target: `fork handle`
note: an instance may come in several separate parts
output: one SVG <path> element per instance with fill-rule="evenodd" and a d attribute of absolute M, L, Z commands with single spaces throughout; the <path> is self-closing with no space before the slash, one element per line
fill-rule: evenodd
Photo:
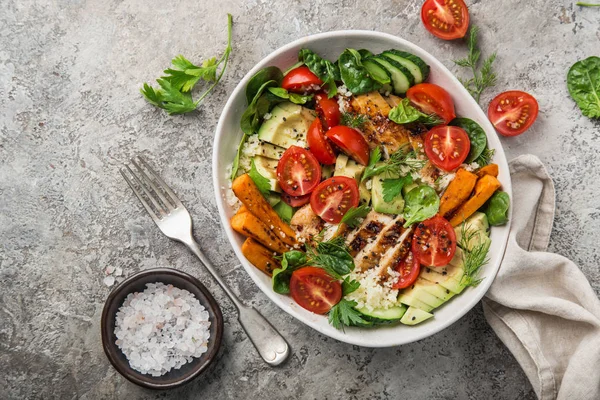
<path fill-rule="evenodd" d="M 267 319 L 254 308 L 247 306 L 241 302 L 235 294 L 221 278 L 208 258 L 202 252 L 197 242 L 192 237 L 189 241 L 183 242 L 200 260 L 213 277 L 229 297 L 236 307 L 238 311 L 238 319 L 247 335 L 265 362 L 272 366 L 280 365 L 288 356 L 290 351 L 289 346 L 285 340 L 277 330 L 269 323 Z"/>

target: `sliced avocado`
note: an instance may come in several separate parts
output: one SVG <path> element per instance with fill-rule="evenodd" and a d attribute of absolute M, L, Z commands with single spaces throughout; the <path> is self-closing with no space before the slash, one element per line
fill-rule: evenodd
<path fill-rule="evenodd" d="M 363 64 L 366 68 L 370 75 L 377 81 L 383 84 L 390 84 L 391 80 L 390 73 L 380 64 L 371 58 L 366 58 L 368 59 L 362 60 Z"/>
<path fill-rule="evenodd" d="M 409 294 L 403 295 L 405 294 L 400 294 L 398 298 L 399 301 L 404 304 L 421 309 L 428 312 L 433 310 L 434 307 L 432 307 L 429 305 L 414 297 L 413 295 Z"/>
<path fill-rule="evenodd" d="M 260 156 L 268 158 L 274 160 L 279 160 L 285 151 L 286 149 L 282 147 L 273 145 L 273 144 L 265 142 L 261 142 L 258 146 L 254 147 L 252 154 L 254 156 Z"/>
<path fill-rule="evenodd" d="M 386 179 L 395 179 L 399 176 L 388 172 L 372 177 L 372 187 L 371 192 L 373 209 L 378 212 L 392 214 L 401 214 L 404 208 L 404 199 L 400 194 L 390 202 L 386 202 L 383 197 L 383 181 Z"/>
<path fill-rule="evenodd" d="M 420 277 L 435 284 L 437 284 L 457 294 L 462 292 L 466 286 L 466 285 L 462 283 L 462 278 L 464 274 L 464 269 L 451 265 L 443 267 L 424 267 L 420 273 Z"/>
<path fill-rule="evenodd" d="M 275 193 L 269 193 L 267 197 L 266 195 L 267 200 L 272 207 L 273 207 L 278 204 L 281 200 L 281 198 L 279 194 Z"/>
<path fill-rule="evenodd" d="M 377 55 L 373 59 L 385 68 L 390 73 L 395 94 L 404 94 L 414 83 L 414 78 L 408 69 L 396 61 L 382 55 Z"/>
<path fill-rule="evenodd" d="M 354 160 L 348 159 L 344 166 L 338 169 L 338 164 L 336 159 L 336 167 L 334 171 L 334 176 L 344 176 L 352 178 L 359 180 L 366 166 L 359 164 Z M 342 155 L 338 156 L 338 160 L 339 159 Z M 340 165 L 344 163 L 341 162 Z M 348 157 L 344 155 L 346 158 Z"/>
<path fill-rule="evenodd" d="M 413 297 L 430 306 L 436 308 L 442 305 L 445 301 L 437 297 L 425 290 L 424 290 L 423 286 L 418 285 L 414 285 L 406 289 L 401 292 L 401 296 L 404 295 Z"/>
<path fill-rule="evenodd" d="M 392 49 L 384 52 L 382 54 L 398 62 L 407 68 L 415 78 L 415 84 L 423 83 L 427 78 L 429 74 L 429 67 L 422 59 L 415 55 L 407 52 Z"/>
<path fill-rule="evenodd" d="M 477 245 L 490 242 L 489 236 L 489 225 L 487 217 L 483 212 L 476 212 L 455 228 L 456 240 L 459 245 L 465 245 L 468 250 L 470 250 Z M 463 237 L 463 234 L 467 235 L 468 241 Z M 468 243 L 462 243 L 466 241 Z"/>
<path fill-rule="evenodd" d="M 322 180 L 328 179 L 329 178 L 333 176 L 334 172 L 334 165 L 322 165 L 321 170 Z"/>
<path fill-rule="evenodd" d="M 341 153 L 337 156 L 335 166 L 335 172 L 343 170 L 346 166 L 349 160 L 349 157 L 346 155 Z"/>
<path fill-rule="evenodd" d="M 432 314 L 421 309 L 410 306 L 407 310 L 401 319 L 401 323 L 407 325 L 415 325 L 420 323 L 434 316 Z"/>
<path fill-rule="evenodd" d="M 365 308 L 356 308 L 360 313 L 367 317 L 366 319 L 373 322 L 380 323 L 391 323 L 399 321 L 407 310 L 407 306 L 401 304 L 400 305 L 388 308 L 389 309 L 374 309 L 371 311 Z"/>
<path fill-rule="evenodd" d="M 274 107 L 271 113 L 271 117 L 263 123 L 259 129 L 258 134 L 259 139 L 281 147 L 288 148 L 293 145 L 297 145 L 302 147 L 306 147 L 306 134 L 312 122 L 316 116 L 312 110 L 290 102 L 284 102 Z"/>
<path fill-rule="evenodd" d="M 425 279 L 419 277 L 414 284 L 416 286 L 420 286 L 426 291 L 438 298 L 444 301 L 447 301 L 455 295 L 455 293 L 446 288 L 445 288 L 438 283 L 432 282 Z"/>
<path fill-rule="evenodd" d="M 254 163 L 259 174 L 266 178 L 271 179 L 275 179 L 277 178 L 276 174 L 276 170 L 278 162 L 279 161 L 271 159 L 261 156 L 254 156 Z"/>

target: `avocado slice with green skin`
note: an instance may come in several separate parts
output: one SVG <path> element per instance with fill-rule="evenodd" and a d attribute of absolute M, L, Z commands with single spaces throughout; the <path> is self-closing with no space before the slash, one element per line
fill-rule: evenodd
<path fill-rule="evenodd" d="M 407 68 L 411 72 L 415 79 L 415 85 L 424 82 L 428 77 L 430 68 L 422 59 L 415 55 L 407 52 L 392 49 L 384 52 L 381 54 L 395 60 L 400 63 Z"/>
<path fill-rule="evenodd" d="M 385 202 L 383 195 L 383 181 L 386 179 L 391 179 L 398 178 L 398 175 L 394 174 L 388 172 L 388 173 L 381 174 L 373 177 L 372 182 L 371 194 L 373 210 L 383 213 L 392 214 L 401 214 L 404 208 L 405 203 L 403 198 L 400 194 L 390 202 Z"/>
<path fill-rule="evenodd" d="M 406 325 L 415 325 L 433 317 L 433 314 L 430 313 L 418 308 L 413 307 L 409 307 L 406 312 L 403 316 L 400 322 Z"/>
<path fill-rule="evenodd" d="M 259 174 L 268 179 L 277 179 L 276 170 L 278 162 L 275 160 L 266 157 L 260 156 L 255 156 L 253 160 L 256 168 Z"/>
<path fill-rule="evenodd" d="M 435 308 L 418 299 L 413 295 L 409 293 L 410 294 L 400 294 L 398 298 L 399 301 L 404 304 L 421 309 L 428 312 L 433 310 Z"/>
<path fill-rule="evenodd" d="M 440 268 L 432 267 L 424 267 L 421 272 L 420 277 L 435 284 L 439 285 L 444 288 L 447 289 L 456 294 L 460 293 L 465 289 L 466 285 L 462 283 L 462 278 L 464 274 L 464 269 L 450 265 Z"/>
<path fill-rule="evenodd" d="M 286 149 L 293 145 L 297 145 L 302 147 L 306 147 L 306 134 L 312 122 L 316 118 L 316 114 L 312 110 L 290 102 L 283 102 L 274 107 L 271 113 L 271 117 L 262 124 L 258 132 L 258 139 Z"/>
<path fill-rule="evenodd" d="M 376 324 L 389 324 L 399 322 L 405 313 L 408 308 L 404 305 L 400 304 L 400 305 L 388 308 L 389 309 L 374 309 L 370 311 L 365 308 L 356 308 L 360 313 L 364 315 L 366 320 L 370 321 Z"/>
<path fill-rule="evenodd" d="M 408 296 L 413 297 L 426 304 L 434 308 L 440 307 L 445 301 L 437 297 L 425 290 L 423 286 L 419 285 L 415 285 L 403 290 L 401 296 Z"/>
<path fill-rule="evenodd" d="M 488 236 L 489 234 L 489 223 L 486 215 L 481 212 L 475 212 L 461 224 L 454 228 L 456 236 L 457 244 L 462 245 L 460 246 L 466 245 L 467 249 L 471 250 L 476 246 L 484 243 L 489 244 L 490 240 Z M 463 238 L 463 233 L 470 239 L 467 241 Z"/>

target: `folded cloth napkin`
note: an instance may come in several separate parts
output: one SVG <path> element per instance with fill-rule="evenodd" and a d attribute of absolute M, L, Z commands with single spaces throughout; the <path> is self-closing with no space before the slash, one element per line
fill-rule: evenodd
<path fill-rule="evenodd" d="M 512 223 L 506 253 L 496 279 L 483 300 L 483 307 L 486 319 L 502 341 L 514 355 L 528 377 L 539 399 L 600 400 L 600 301 L 583 274 L 574 263 L 562 256 L 546 252 L 554 218 L 554 189 L 552 181 L 540 160 L 533 155 L 523 155 L 509 162 L 513 187 L 513 204 Z"/>

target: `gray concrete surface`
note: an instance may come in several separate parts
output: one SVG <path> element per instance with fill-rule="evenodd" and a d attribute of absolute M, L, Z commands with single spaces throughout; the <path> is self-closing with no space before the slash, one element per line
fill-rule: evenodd
<path fill-rule="evenodd" d="M 212 137 L 219 113 L 238 80 L 263 56 L 294 39 L 308 34 L 339 29 L 374 29 L 404 37 L 429 50 L 455 72 L 452 60 L 465 54 L 464 44 L 439 41 L 424 30 L 419 19 L 421 0 L 395 1 L 209 1 L 75 0 L 69 1 L 5 0 L 0 7 L 0 367 L 0 399 L 99 399 L 128 398 L 216 399 L 253 398 L 288 399 L 532 399 L 536 397 L 518 364 L 485 322 L 480 305 L 448 329 L 428 339 L 399 348 L 375 350 L 351 346 L 326 338 L 284 314 L 255 288 L 237 262 L 218 224 L 210 177 Z M 498 85 L 481 98 L 485 107 L 494 94 L 512 88 L 534 93 L 542 110 L 534 127 L 523 136 L 501 140 L 510 157 L 529 152 L 538 155 L 550 168 L 557 186 L 557 213 L 550 248 L 577 262 L 598 294 L 600 290 L 599 251 L 600 198 L 598 165 L 600 122 L 583 118 L 565 89 L 565 75 L 570 65 L 581 58 L 600 53 L 600 9 L 583 9 L 566 0 L 468 1 L 473 22 L 481 28 L 484 53 L 497 52 Z M 192 384 L 168 393 L 150 392 L 130 384 L 110 366 L 100 347 L 99 314 L 110 289 L 101 283 L 106 266 L 121 266 L 127 275 L 149 267 L 171 266 L 199 276 L 215 294 L 224 311 L 226 322 L 223 351 L 211 370 Z M 237 323 L 230 302 L 185 248 L 164 238 L 142 210 L 119 175 L 118 166 L 136 153 L 145 154 L 186 201 L 196 221 L 196 233 L 208 254 L 233 288 L 270 318 L 290 342 L 294 353 L 287 364 L 272 370 L 261 361 Z M 230 67 L 222 82 L 197 113 L 173 118 L 147 104 L 137 92 L 142 82 L 154 80 L 179 52 L 194 60 L 221 54 L 225 42 L 226 12 L 234 14 L 234 47 Z"/>

